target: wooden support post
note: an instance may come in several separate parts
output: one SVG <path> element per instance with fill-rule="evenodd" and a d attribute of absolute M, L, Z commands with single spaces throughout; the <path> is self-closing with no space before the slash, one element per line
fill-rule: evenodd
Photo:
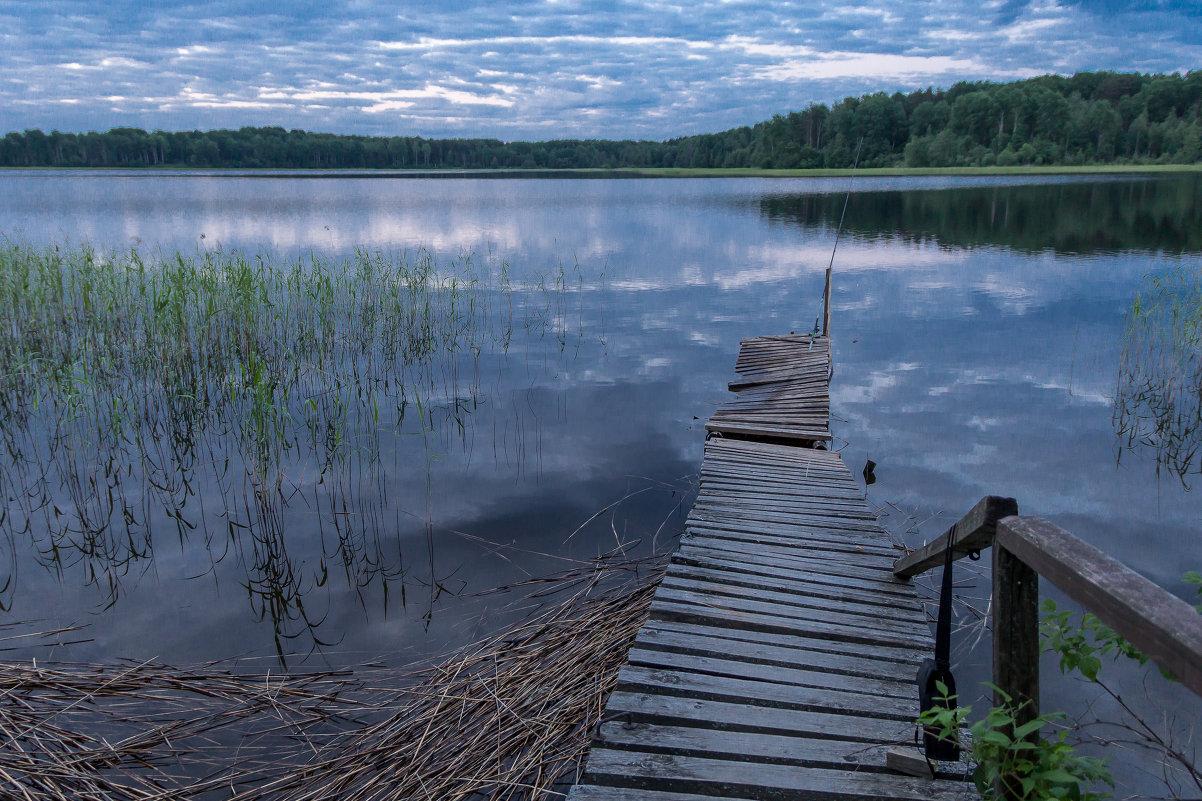
<path fill-rule="evenodd" d="M 828 266 L 825 277 L 822 336 L 829 336 L 829 330 L 831 311 L 831 296 L 832 268 Z"/>
<path fill-rule="evenodd" d="M 1039 612 L 1038 573 L 1005 548 L 995 542 L 993 549 L 992 589 L 993 601 L 993 683 L 1010 698 L 1016 710 L 1016 724 L 1021 725 L 1039 716 Z M 996 788 L 998 798 L 1004 799 L 1019 798 L 1022 794 L 1015 788 L 1006 787 L 1004 778 L 1001 786 Z M 1006 701 L 1000 692 L 995 692 L 994 704 L 999 707 Z"/>

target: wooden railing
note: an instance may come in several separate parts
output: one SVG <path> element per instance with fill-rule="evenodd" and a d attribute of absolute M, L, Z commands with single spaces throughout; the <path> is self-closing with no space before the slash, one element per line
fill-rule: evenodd
<path fill-rule="evenodd" d="M 1146 655 L 1191 691 L 1202 697 L 1202 616 L 1190 605 L 1074 535 L 1038 517 L 1018 517 L 1015 499 L 987 496 L 945 534 L 895 562 L 893 573 L 904 580 L 943 564 L 950 536 L 955 559 L 993 546 L 993 683 L 1018 703 L 1028 701 L 1019 718 L 1021 723 L 1038 716 L 1039 690 L 1039 616 L 1038 575 L 1044 577 Z"/>

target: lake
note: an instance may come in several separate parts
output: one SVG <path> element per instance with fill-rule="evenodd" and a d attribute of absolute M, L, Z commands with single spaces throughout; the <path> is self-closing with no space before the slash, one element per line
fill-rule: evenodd
<path fill-rule="evenodd" d="M 47 626 L 87 623 L 86 639 L 53 655 L 80 660 L 128 657 L 182 663 L 244 655 L 311 665 L 351 665 L 378 658 L 393 663 L 429 656 L 493 630 L 518 614 L 504 598 L 478 594 L 618 547 L 665 548 L 682 526 L 700 463 L 706 419 L 723 399 L 741 337 L 813 330 L 822 308 L 822 285 L 848 189 L 852 190 L 834 262 L 832 424 L 836 447 L 856 475 L 869 457 L 878 464 L 867 496 L 899 539 L 913 545 L 940 533 L 985 494 L 1014 496 L 1021 510 L 1064 526 L 1182 597 L 1193 597 L 1181 575 L 1202 568 L 1202 503 L 1196 493 L 1197 467 L 1182 479 L 1154 451 L 1115 434 L 1126 316 L 1150 276 L 1198 268 L 1202 242 L 1199 176 L 948 177 L 825 179 L 612 179 L 347 176 L 9 171 L 0 173 L 0 232 L 12 241 L 194 255 L 214 252 L 353 259 L 356 251 L 461 266 L 492 281 L 478 296 L 498 325 L 498 275 L 512 282 L 516 311 L 483 348 L 438 359 L 370 429 L 371 460 L 355 457 L 334 488 L 300 460 L 283 470 L 290 487 L 265 540 L 233 531 L 237 493 L 203 492 L 188 503 L 186 527 L 140 496 L 146 516 L 137 545 L 120 552 L 83 549 L 56 515 L 33 514 L 27 532 L 9 520 L 4 541 L 3 619 Z M 988 653 L 971 629 L 957 643 L 962 688 L 987 677 Z M 19 482 L 7 481 L 11 508 Z"/>

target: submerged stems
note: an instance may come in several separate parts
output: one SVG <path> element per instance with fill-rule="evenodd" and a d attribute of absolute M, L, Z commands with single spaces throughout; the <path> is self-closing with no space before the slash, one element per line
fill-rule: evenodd
<path fill-rule="evenodd" d="M 1126 449 L 1149 448 L 1155 455 L 1158 469 L 1164 467 L 1188 484 L 1187 476 L 1200 470 L 1199 452 L 1202 447 L 1202 275 L 1195 269 L 1180 267 L 1164 275 L 1148 276 L 1127 317 L 1122 343 L 1113 422 L 1122 444 Z"/>
<path fill-rule="evenodd" d="M 4 240 L 0 247 L 0 490 L 4 497 L 0 536 L 31 539 L 42 565 L 61 575 L 74 570 L 115 604 L 125 574 L 151 559 L 165 529 L 182 547 L 202 547 L 214 562 L 233 552 L 242 561 L 254 609 L 285 639 L 315 626 L 301 599 L 326 573 L 326 560 L 340 564 L 356 593 L 376 578 L 387 580 L 404 574 L 400 556 L 384 549 L 386 518 L 379 507 L 397 476 L 388 479 L 382 453 L 406 450 L 405 404 L 420 404 L 423 442 L 445 413 L 448 440 L 478 403 L 480 354 L 504 355 L 511 344 L 513 309 L 519 309 L 535 343 L 550 329 L 560 337 L 563 323 L 545 319 L 549 290 L 513 283 L 506 264 L 479 263 L 469 254 L 440 262 L 427 250 L 401 255 L 362 250 L 343 260 L 313 254 L 288 261 L 234 250 L 148 256 L 137 250 L 101 254 L 88 247 L 32 246 Z M 284 509 L 298 496 L 321 515 L 314 528 L 337 535 L 313 570 L 302 570 L 285 541 Z M 11 574 L 0 577 L 0 608 L 10 607 L 15 585 Z M 425 454 L 414 462 L 431 470 Z"/>

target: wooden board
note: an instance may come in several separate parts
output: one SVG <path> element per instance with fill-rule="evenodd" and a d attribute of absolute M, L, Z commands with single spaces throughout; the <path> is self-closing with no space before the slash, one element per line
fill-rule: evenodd
<path fill-rule="evenodd" d="M 933 653 L 933 640 L 922 604 L 912 584 L 893 575 L 898 551 L 877 520 L 839 454 L 810 446 L 829 439 L 830 340 L 806 335 L 744 339 L 731 386 L 738 394 L 706 423 L 713 436 L 706 442 L 699 490 L 678 549 L 651 603 L 650 618 L 635 638 L 591 748 L 582 781 L 568 796 L 575 801 L 714 801 L 725 799 L 943 799 L 976 797 L 971 785 L 946 764 L 938 779 L 916 778 L 888 770 L 886 750 L 913 744 L 918 695 L 914 680 L 918 664 Z"/>
<path fill-rule="evenodd" d="M 717 797 L 789 799 L 903 799 L 910 801 L 964 801 L 972 787 L 962 780 L 932 780 L 865 770 L 845 765 L 827 767 L 787 765 L 762 762 L 612 749 L 594 745 L 590 752 L 584 778 L 590 784 L 602 783 L 646 790 L 657 790 Z"/>
<path fill-rule="evenodd" d="M 738 393 L 735 398 L 719 407 L 706 424 L 706 431 L 726 436 L 751 437 L 808 444 L 830 441 L 829 415 L 830 340 L 826 337 L 805 335 L 784 337 L 760 337 L 743 340 L 736 366 L 738 377 L 729 383 L 729 388 Z"/>

